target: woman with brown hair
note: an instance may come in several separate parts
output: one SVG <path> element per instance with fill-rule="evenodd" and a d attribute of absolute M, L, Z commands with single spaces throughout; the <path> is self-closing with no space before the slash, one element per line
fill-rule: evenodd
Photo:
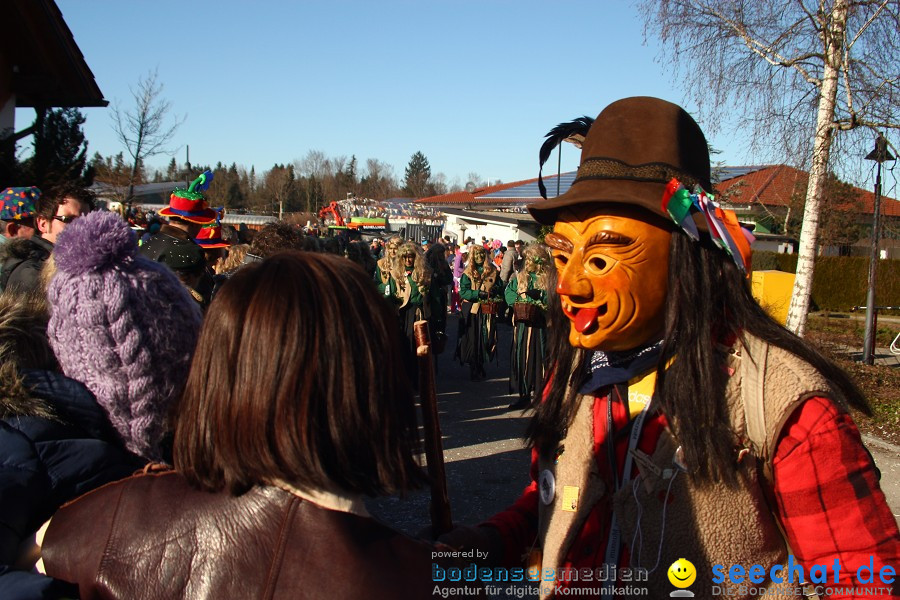
<path fill-rule="evenodd" d="M 268 597 L 301 598 L 430 598 L 435 584 L 431 580 L 431 546 L 398 533 L 368 516 L 362 497 L 406 492 L 426 479 L 415 458 L 419 447 L 413 393 L 401 369 L 400 338 L 395 315 L 378 297 L 370 278 L 356 265 L 338 256 L 288 251 L 242 268 L 225 284 L 209 308 L 177 417 L 174 447 L 175 471 L 141 475 L 98 490 L 56 514 L 45 539 L 44 558 L 48 574 L 79 584 L 81 597 L 128 598 Z"/>

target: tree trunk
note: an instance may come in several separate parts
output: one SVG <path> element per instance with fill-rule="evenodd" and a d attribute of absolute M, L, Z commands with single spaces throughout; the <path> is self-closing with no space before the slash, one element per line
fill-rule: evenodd
<path fill-rule="evenodd" d="M 138 161 L 135 160 L 130 173 L 129 182 L 126 198 L 127 205 L 129 209 L 131 206 L 132 200 L 138 165 Z"/>
<path fill-rule="evenodd" d="M 786 325 L 788 329 L 800 336 L 804 335 L 809 309 L 817 246 L 820 206 L 827 178 L 831 145 L 833 140 L 833 124 L 845 33 L 847 14 L 847 0 L 836 0 L 832 14 L 831 24 L 823 23 L 825 47 L 825 62 L 820 90 L 812 159 L 799 244 L 797 271 Z"/>

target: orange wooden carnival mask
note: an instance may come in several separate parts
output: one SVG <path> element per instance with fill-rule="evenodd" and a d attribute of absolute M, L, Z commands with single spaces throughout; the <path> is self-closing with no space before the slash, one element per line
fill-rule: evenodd
<path fill-rule="evenodd" d="M 551 248 L 554 263 L 558 271 L 557 291 L 561 299 L 563 311 L 571 321 L 569 339 L 571 345 L 589 350 L 620 351 L 632 349 L 662 335 L 664 327 L 671 228 L 644 209 L 625 205 L 603 204 L 584 204 L 570 207 L 559 214 L 552 233 L 546 236 L 545 241 Z"/>

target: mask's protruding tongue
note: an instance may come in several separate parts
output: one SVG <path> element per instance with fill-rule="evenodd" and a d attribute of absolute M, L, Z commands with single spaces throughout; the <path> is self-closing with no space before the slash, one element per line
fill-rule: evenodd
<path fill-rule="evenodd" d="M 598 308 L 593 307 L 579 309 L 575 317 L 574 323 L 576 330 L 580 333 L 584 333 L 595 321 L 598 315 Z"/>

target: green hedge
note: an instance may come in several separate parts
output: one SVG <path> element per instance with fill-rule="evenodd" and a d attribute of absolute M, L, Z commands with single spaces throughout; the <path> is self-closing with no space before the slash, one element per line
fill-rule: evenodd
<path fill-rule="evenodd" d="M 812 294 L 813 309 L 848 312 L 852 307 L 865 305 L 867 296 L 869 257 L 816 257 Z M 900 260 L 893 259 L 878 261 L 876 277 L 876 303 L 880 306 L 900 306 Z M 762 252 L 753 252 L 753 270 L 777 270 L 792 273 L 796 272 L 797 255 Z"/>

